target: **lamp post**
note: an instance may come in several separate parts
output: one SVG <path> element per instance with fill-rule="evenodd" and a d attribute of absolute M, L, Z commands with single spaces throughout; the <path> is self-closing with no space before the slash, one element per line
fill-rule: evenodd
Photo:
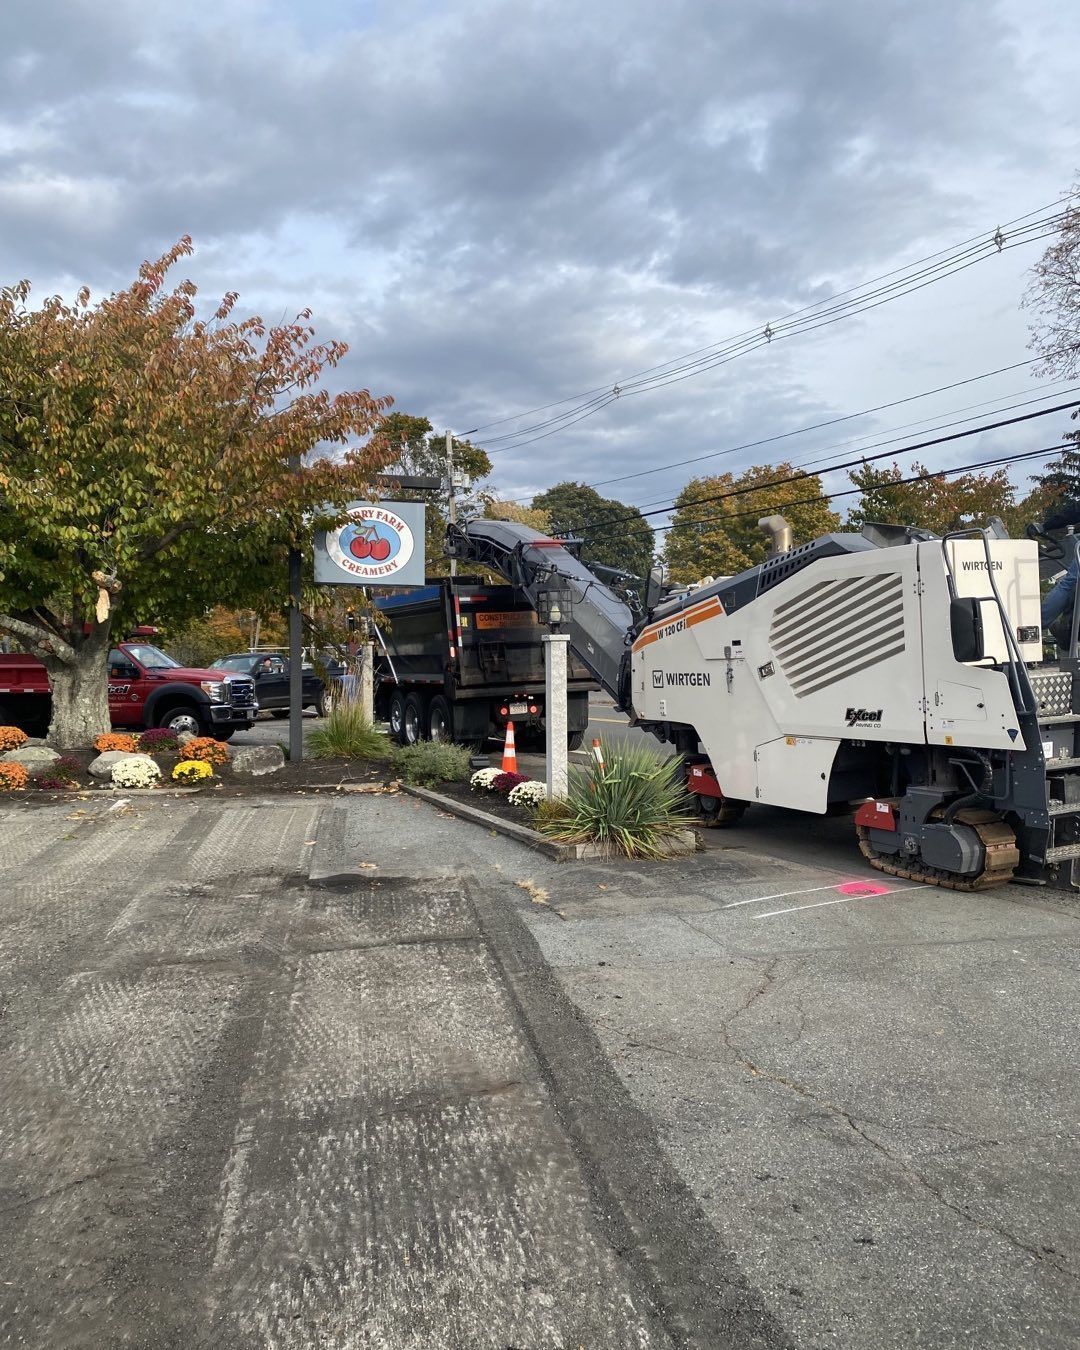
<path fill-rule="evenodd" d="M 555 583 L 540 589 L 538 596 L 538 616 L 551 630 L 542 638 L 545 660 L 546 763 L 546 790 L 549 799 L 565 797 L 568 785 L 568 710 L 567 687 L 569 635 L 560 631 L 561 624 L 570 618 L 572 611 L 572 595 L 568 589 Z"/>

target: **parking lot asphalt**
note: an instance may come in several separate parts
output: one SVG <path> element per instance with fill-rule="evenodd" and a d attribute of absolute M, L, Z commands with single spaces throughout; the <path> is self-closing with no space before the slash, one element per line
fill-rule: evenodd
<path fill-rule="evenodd" d="M 16 1346 L 549 1346 L 845 1347 L 1072 1346 L 1078 1338 L 1076 901 L 1013 887 L 975 897 L 890 883 L 857 865 L 767 855 L 730 841 L 670 864 L 557 864 L 407 797 L 221 801 L 206 797 L 3 810 L 0 831 L 0 1344 Z"/>

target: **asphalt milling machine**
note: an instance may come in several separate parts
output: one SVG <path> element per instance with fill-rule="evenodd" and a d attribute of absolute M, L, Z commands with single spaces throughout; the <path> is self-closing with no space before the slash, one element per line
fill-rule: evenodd
<path fill-rule="evenodd" d="M 783 518 L 770 516 L 761 525 L 773 538 L 771 557 L 741 573 L 664 597 L 654 579 L 646 597 L 617 593 L 611 573 L 582 563 L 580 540 L 557 540 L 517 523 L 477 519 L 448 527 L 447 553 L 495 571 L 521 590 L 536 608 L 548 610 L 554 592 L 573 651 L 635 725 L 670 743 L 685 761 L 688 788 L 707 822 L 728 823 L 756 803 L 821 814 L 852 810 L 860 849 L 873 866 L 895 876 L 971 892 L 1015 880 L 1075 889 L 1080 881 L 1080 662 L 1077 658 L 1078 601 L 1064 654 L 1045 661 L 1040 618 L 1040 570 L 1060 547 L 1046 537 L 1010 539 L 999 524 L 940 537 L 913 528 L 869 524 L 862 533 L 833 533 L 795 547 Z"/>

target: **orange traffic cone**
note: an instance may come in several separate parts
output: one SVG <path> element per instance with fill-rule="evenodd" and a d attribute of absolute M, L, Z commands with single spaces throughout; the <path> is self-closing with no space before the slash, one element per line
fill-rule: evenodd
<path fill-rule="evenodd" d="M 508 720 L 502 762 L 502 772 L 518 774 L 514 728 L 512 720 Z"/>

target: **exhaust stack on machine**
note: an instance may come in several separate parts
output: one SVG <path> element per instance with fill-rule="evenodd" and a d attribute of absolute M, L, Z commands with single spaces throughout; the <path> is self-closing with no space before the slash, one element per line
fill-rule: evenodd
<path fill-rule="evenodd" d="M 782 515 L 772 515 L 759 519 L 758 526 L 772 540 L 768 556 L 773 557 L 788 551 L 793 547 L 793 528 Z"/>

